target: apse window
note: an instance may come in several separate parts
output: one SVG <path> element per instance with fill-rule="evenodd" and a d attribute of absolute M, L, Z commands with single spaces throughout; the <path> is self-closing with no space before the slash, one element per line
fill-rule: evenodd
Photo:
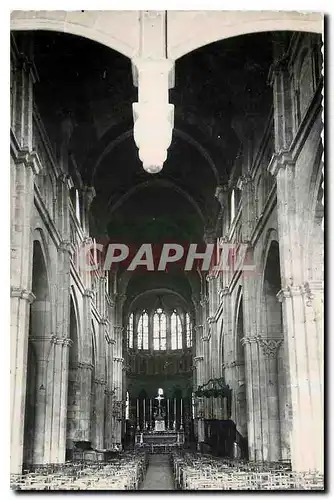
<path fill-rule="evenodd" d="M 182 327 L 180 317 L 177 313 L 178 312 L 174 311 L 171 316 L 171 349 L 174 350 L 182 349 Z"/>
<path fill-rule="evenodd" d="M 148 314 L 144 310 L 140 317 L 138 324 L 137 337 L 138 345 L 138 349 L 145 350 L 149 349 L 148 348 L 148 340 L 149 322 Z"/>
<path fill-rule="evenodd" d="M 231 193 L 230 202 L 230 224 L 232 224 L 235 217 L 235 190 L 233 189 Z"/>
<path fill-rule="evenodd" d="M 186 344 L 187 348 L 190 348 L 192 345 L 192 326 L 190 316 L 188 312 L 186 315 Z"/>
<path fill-rule="evenodd" d="M 155 312 L 153 319 L 153 350 L 166 350 L 167 323 L 165 314 L 161 308 L 157 308 Z"/>
<path fill-rule="evenodd" d="M 133 326 L 134 316 L 131 312 L 128 323 L 127 334 L 128 348 L 132 349 L 133 347 Z"/>

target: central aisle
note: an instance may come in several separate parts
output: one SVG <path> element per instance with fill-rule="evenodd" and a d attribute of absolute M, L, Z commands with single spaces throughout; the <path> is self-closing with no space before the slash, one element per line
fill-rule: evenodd
<path fill-rule="evenodd" d="M 159 454 L 153 454 L 149 456 L 149 462 L 145 477 L 140 487 L 140 490 L 174 490 L 174 482 L 172 469 L 170 463 L 169 455 Z"/>

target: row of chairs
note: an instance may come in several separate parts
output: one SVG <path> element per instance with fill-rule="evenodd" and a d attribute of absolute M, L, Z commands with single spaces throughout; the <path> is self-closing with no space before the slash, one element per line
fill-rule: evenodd
<path fill-rule="evenodd" d="M 324 490 L 324 476 L 316 472 L 300 473 L 291 471 L 289 464 L 268 462 L 248 462 L 234 459 L 214 457 L 194 452 L 176 450 L 172 452 L 171 457 L 176 489 L 189 490 Z"/>
<path fill-rule="evenodd" d="M 67 462 L 64 464 L 52 464 L 35 467 L 31 470 L 19 476 L 11 476 L 11 488 L 17 490 L 94 490 L 114 490 L 118 491 L 131 490 L 137 490 L 145 474 L 148 464 L 148 456 L 146 452 L 142 451 L 133 451 L 130 453 L 120 453 L 118 457 L 114 458 L 107 462 L 101 462 L 88 464 L 83 462 Z"/>

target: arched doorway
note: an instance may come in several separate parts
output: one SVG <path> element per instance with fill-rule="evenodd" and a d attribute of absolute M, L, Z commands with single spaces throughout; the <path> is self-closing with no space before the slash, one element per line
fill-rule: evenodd
<path fill-rule="evenodd" d="M 30 312 L 29 335 L 27 369 L 26 399 L 24 429 L 24 464 L 28 465 L 44 463 L 46 459 L 44 446 L 46 426 L 46 409 L 48 385 L 47 380 L 48 357 L 50 352 L 51 342 L 51 314 L 48 277 L 46 264 L 40 240 L 34 240 L 33 245 L 32 292 L 35 296 L 35 300 L 31 307 Z"/>

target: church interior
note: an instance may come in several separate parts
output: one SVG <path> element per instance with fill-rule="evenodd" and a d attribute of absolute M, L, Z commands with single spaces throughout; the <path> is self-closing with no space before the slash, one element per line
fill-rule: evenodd
<path fill-rule="evenodd" d="M 141 11 L 13 11 L 11 15 L 10 94 L 11 274 L 11 487 L 20 490 L 137 490 L 144 489 L 197 490 L 324 489 L 324 179 L 322 134 L 323 64 L 322 15 L 277 12 L 278 21 L 269 12 Z M 169 263 L 161 267 L 163 252 Z M 227 262 L 218 260 L 223 251 Z"/>

